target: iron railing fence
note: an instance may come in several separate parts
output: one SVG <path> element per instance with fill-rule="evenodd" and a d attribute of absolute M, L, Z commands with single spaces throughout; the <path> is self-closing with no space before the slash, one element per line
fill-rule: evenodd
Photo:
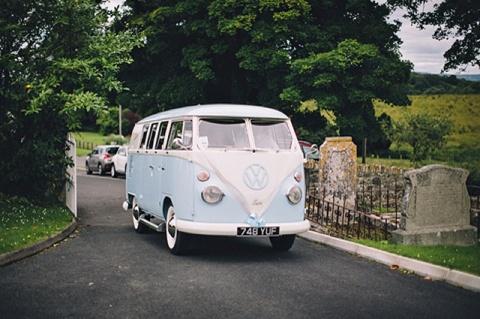
<path fill-rule="evenodd" d="M 305 170 L 307 185 L 306 208 L 306 216 L 317 230 L 340 238 L 363 238 L 377 240 L 383 240 L 391 237 L 391 232 L 399 227 L 405 190 L 404 169 L 383 167 L 378 165 L 358 165 L 357 170 L 357 198 L 355 207 L 349 208 L 345 207 L 345 199 L 327 197 L 318 181 L 318 166 L 309 163 Z M 477 237 L 480 241 L 480 186 L 468 185 L 471 204 L 471 225 L 477 227 Z"/>
<path fill-rule="evenodd" d="M 477 226 L 477 239 L 479 239 L 480 241 L 480 186 L 472 185 L 468 185 L 467 187 L 469 192 L 470 198 L 471 225 Z"/>
<path fill-rule="evenodd" d="M 345 203 L 345 199 L 332 197 L 334 198 L 328 201 L 324 190 L 321 194 L 315 191 L 313 193 L 309 193 L 306 200 L 306 218 L 312 222 L 315 229 L 321 232 L 342 238 L 364 238 L 378 240 L 388 239 L 392 230 L 397 229 L 397 223 L 392 221 L 389 216 L 381 216 L 359 210 L 358 207 L 352 208 L 346 208 Z"/>

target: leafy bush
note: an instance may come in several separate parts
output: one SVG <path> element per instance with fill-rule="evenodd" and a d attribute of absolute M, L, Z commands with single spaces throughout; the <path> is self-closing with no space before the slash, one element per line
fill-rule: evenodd
<path fill-rule="evenodd" d="M 396 141 L 406 143 L 412 146 L 413 149 L 411 161 L 416 162 L 424 160 L 432 156 L 435 152 L 443 147 L 445 143 L 445 138 L 449 133 L 452 127 L 452 124 L 449 119 L 439 116 L 435 116 L 425 113 L 407 115 L 405 122 L 401 122 L 397 124 L 396 133 Z"/>
<path fill-rule="evenodd" d="M 141 44 L 140 37 L 130 32 L 114 32 L 108 28 L 108 13 L 100 7 L 100 2 L 92 0 L 74 1 L 55 1 L 37 0 L 9 1 L 2 3 L 0 14 L 0 37 L 7 46 L 2 46 L 0 100 L 0 173 L 0 192 L 37 198 L 57 197 L 64 188 L 66 168 L 73 163 L 66 155 L 66 139 L 68 131 L 78 129 L 82 112 L 98 112 L 108 106 L 108 99 L 125 89 L 117 78 L 120 66 L 132 62 L 130 51 Z M 25 20 L 29 23 L 18 23 Z"/>
<path fill-rule="evenodd" d="M 105 138 L 105 143 L 108 145 L 112 144 L 117 145 L 123 145 L 127 143 L 128 141 L 125 137 L 118 135 L 111 134 Z"/>

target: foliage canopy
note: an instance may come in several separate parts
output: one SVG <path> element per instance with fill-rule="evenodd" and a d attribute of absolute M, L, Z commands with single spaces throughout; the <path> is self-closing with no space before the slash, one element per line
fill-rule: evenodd
<path fill-rule="evenodd" d="M 106 27 L 108 15 L 95 0 L 23 1 L 5 0 L 0 10 L 0 45 L 1 50 L 0 69 L 0 153 L 2 157 L 0 168 L 2 175 L 0 186 L 2 192 L 35 196 L 56 196 L 65 184 L 65 168 L 72 163 L 65 155 L 66 145 L 65 141 L 68 131 L 79 127 L 79 111 L 85 110 L 96 112 L 106 107 L 111 96 L 123 90 L 123 84 L 116 78 L 121 64 L 133 62 L 129 52 L 141 42 L 132 32 L 112 32 Z"/>
<path fill-rule="evenodd" d="M 352 134 L 357 142 L 366 135 L 371 142 L 385 143 L 374 117 L 371 98 L 378 97 L 397 104 L 408 104 L 404 86 L 409 76 L 411 64 L 401 61 L 398 51 L 400 41 L 395 34 L 400 25 L 386 21 L 390 12 L 387 6 L 370 0 L 320 1 L 297 0 L 258 1 L 244 0 L 233 1 L 215 0 L 146 1 L 126 0 L 130 10 L 116 26 L 122 29 L 134 29 L 145 33 L 145 47 L 134 50 L 135 63 L 122 69 L 122 78 L 132 90 L 122 94 L 122 104 L 143 115 L 185 105 L 221 102 L 264 105 L 277 108 L 292 116 L 302 138 L 308 137 L 318 144 L 326 134 Z M 338 121 L 333 126 L 324 118 L 325 111 L 332 111 Z M 313 99 L 318 107 L 308 110 L 300 106 Z"/>

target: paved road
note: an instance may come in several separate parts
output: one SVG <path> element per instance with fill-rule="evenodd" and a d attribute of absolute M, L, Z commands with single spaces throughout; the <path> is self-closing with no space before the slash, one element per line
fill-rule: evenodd
<path fill-rule="evenodd" d="M 167 252 L 164 237 L 156 233 L 136 234 L 130 226 L 130 217 L 120 208 L 123 197 L 124 180 L 93 176 L 79 176 L 79 202 L 80 230 L 75 236 L 40 254 L 0 269 L 0 318 L 137 318 L 141 317 L 162 318 L 368 318 L 376 317 L 409 318 L 480 317 L 480 295 L 439 282 L 426 281 L 416 276 L 403 274 L 378 264 L 320 245 L 299 239 L 289 253 L 280 253 L 272 251 L 267 240 L 246 240 L 226 238 L 200 238 L 195 241 L 196 249 L 188 256 L 174 256 Z"/>

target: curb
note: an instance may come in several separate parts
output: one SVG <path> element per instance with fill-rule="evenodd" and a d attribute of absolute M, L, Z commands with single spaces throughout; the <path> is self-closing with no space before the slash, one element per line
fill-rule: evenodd
<path fill-rule="evenodd" d="M 401 256 L 374 248 L 333 237 L 313 231 L 306 231 L 308 232 L 296 235 L 304 239 L 330 246 L 343 251 L 361 256 L 388 266 L 396 265 L 400 268 L 411 271 L 420 276 L 427 276 L 434 280 L 443 280 L 450 284 L 464 288 L 476 292 L 480 292 L 480 277 L 475 275 L 460 271 L 451 269 L 406 257 Z"/>
<path fill-rule="evenodd" d="M 2 254 L 0 254 L 0 267 L 7 265 L 25 258 L 36 254 L 48 248 L 56 243 L 61 241 L 70 235 L 77 227 L 77 222 L 74 218 L 69 226 L 58 234 L 49 237 L 43 241 L 36 243 L 31 246 L 14 251 Z"/>

